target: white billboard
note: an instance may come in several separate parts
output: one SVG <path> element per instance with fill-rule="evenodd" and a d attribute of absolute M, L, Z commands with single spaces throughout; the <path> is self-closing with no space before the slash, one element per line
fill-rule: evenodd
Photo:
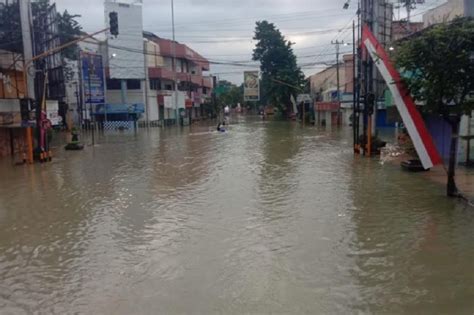
<path fill-rule="evenodd" d="M 244 74 L 244 100 L 247 101 L 259 101 L 260 99 L 259 75 L 259 71 L 245 71 Z"/>
<path fill-rule="evenodd" d="M 129 1 L 128 3 L 124 0 L 117 1 L 113 0 L 105 0 L 105 15 L 106 27 L 109 27 L 109 12 L 116 12 L 118 15 L 118 23 L 119 35 L 116 37 L 107 32 L 108 44 L 108 51 L 110 74 L 110 78 L 117 79 L 145 79 L 144 58 L 143 22 L 142 9 L 142 4 L 135 1 Z"/>

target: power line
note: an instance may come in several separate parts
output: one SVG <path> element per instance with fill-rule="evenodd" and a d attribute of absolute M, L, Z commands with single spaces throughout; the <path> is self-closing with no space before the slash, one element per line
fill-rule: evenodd
<path fill-rule="evenodd" d="M 215 43 L 234 42 L 238 42 L 253 41 L 253 34 L 246 36 L 207 36 L 185 35 L 182 37 L 191 39 L 195 38 L 197 39 L 201 38 L 203 40 L 193 40 L 181 39 L 187 43 Z M 323 29 L 303 32 L 291 33 L 282 33 L 283 37 L 300 36 L 311 36 L 331 33 L 332 32 L 339 32 L 342 28 L 333 28 L 329 29 Z M 135 33 L 130 33 L 121 31 L 119 38 L 121 37 L 136 38 L 137 34 Z"/>
<path fill-rule="evenodd" d="M 207 26 L 211 26 L 215 27 L 218 25 L 220 26 L 233 25 L 237 23 L 241 23 L 242 21 L 255 20 L 278 20 L 283 21 L 286 19 L 296 19 L 300 20 L 306 18 L 312 18 L 316 17 L 320 18 L 325 17 L 341 16 L 340 10 L 336 9 L 331 9 L 324 11 L 319 10 L 317 11 L 304 11 L 294 12 L 270 16 L 263 17 L 259 16 L 240 18 L 220 19 L 209 21 L 209 20 L 198 22 L 182 24 L 176 24 L 176 27 L 186 27 Z M 338 11 L 339 13 L 335 14 L 321 15 L 322 12 Z M 169 27 L 169 24 L 156 24 L 151 27 L 161 27 L 159 26 Z M 149 25 L 145 25 L 146 28 L 149 28 Z"/>

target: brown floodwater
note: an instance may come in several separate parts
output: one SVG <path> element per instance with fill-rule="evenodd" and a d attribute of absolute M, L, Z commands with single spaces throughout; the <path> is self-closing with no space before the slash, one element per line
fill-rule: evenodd
<path fill-rule="evenodd" d="M 51 164 L 13 167 L 9 159 L 0 160 L 0 314 L 248 314 L 259 313 L 312 314 L 385 313 L 474 314 L 474 210 L 459 202 L 444 197 L 444 188 L 416 174 L 402 172 L 398 166 L 352 156 L 350 130 L 329 130 L 283 122 L 264 122 L 254 119 L 236 118 L 228 133 L 213 132 L 215 126 L 195 125 L 191 127 L 141 130 L 137 133 L 100 134 L 96 147 L 88 146 L 83 152 L 63 152 L 60 148 Z"/>

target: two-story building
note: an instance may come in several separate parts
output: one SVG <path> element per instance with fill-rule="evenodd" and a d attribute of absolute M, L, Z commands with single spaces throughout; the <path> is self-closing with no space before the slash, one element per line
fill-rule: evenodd
<path fill-rule="evenodd" d="M 341 122 L 344 126 L 350 124 L 352 112 L 353 96 L 354 87 L 353 80 L 353 54 L 343 55 L 342 62 L 339 62 L 339 67 L 333 65 L 309 77 L 311 94 L 315 104 L 316 122 L 328 125 L 336 125 L 339 111 L 341 112 Z M 339 87 L 337 80 L 337 71 L 339 71 Z"/>
<path fill-rule="evenodd" d="M 154 106 L 158 109 L 160 119 L 163 121 L 175 119 L 175 108 L 176 104 L 167 100 L 173 100 L 172 96 L 174 92 L 176 83 L 180 96 L 182 97 L 178 97 L 178 107 L 185 111 L 185 116 L 194 119 L 203 116 L 203 104 L 210 99 L 212 87 L 212 78 L 204 73 L 210 70 L 209 61 L 185 44 L 175 42 L 173 48 L 173 41 L 159 37 L 152 33 L 148 32 L 144 32 L 144 38 L 146 41 L 146 61 L 148 72 L 149 88 L 148 95 L 151 102 L 149 105 Z M 174 59 L 176 63 L 175 67 L 173 64 Z"/>
<path fill-rule="evenodd" d="M 25 151 L 25 131 L 22 127 L 22 123 L 20 107 L 20 99 L 24 97 L 24 88 L 23 69 L 21 60 L 23 55 L 10 51 L 4 50 L 0 50 L 0 157 L 11 155 Z"/>

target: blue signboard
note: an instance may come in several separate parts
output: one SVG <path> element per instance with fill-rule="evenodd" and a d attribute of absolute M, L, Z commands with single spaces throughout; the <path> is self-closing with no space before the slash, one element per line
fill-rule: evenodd
<path fill-rule="evenodd" d="M 105 92 L 104 71 L 102 59 L 101 55 L 86 53 L 81 53 L 82 76 L 83 84 L 84 98 L 85 104 L 105 104 Z"/>

